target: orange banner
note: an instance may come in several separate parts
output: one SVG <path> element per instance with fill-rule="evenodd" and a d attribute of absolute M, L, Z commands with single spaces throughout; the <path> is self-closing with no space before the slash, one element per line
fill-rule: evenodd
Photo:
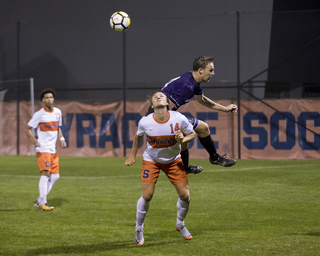
<path fill-rule="evenodd" d="M 320 158 L 320 116 L 319 112 L 320 100 L 265 100 L 266 105 L 259 101 L 242 100 L 240 108 L 241 112 L 240 118 L 240 146 L 241 159 L 313 159 Z M 124 155 L 124 140 L 126 140 L 126 155 L 129 155 L 140 118 L 146 114 L 149 106 L 147 102 L 127 102 L 126 108 L 127 112 L 126 119 L 123 115 L 123 102 L 117 102 L 106 104 L 88 104 L 76 102 L 55 102 L 56 107 L 60 108 L 63 114 L 63 122 L 62 131 L 69 147 L 62 150 L 57 143 L 58 154 L 62 156 L 108 156 L 115 157 Z M 179 109 L 180 113 L 200 119 L 207 123 L 219 154 L 225 154 L 232 158 L 238 158 L 238 114 L 219 112 L 205 108 L 195 101 L 191 101 Z M 1 138 L 1 155 L 17 155 L 17 132 L 16 103 L 6 103 L 1 104 L 2 111 L 0 132 Z M 19 151 L 21 155 L 33 155 L 35 151 L 24 131 L 31 116 L 30 103 L 20 103 Z M 209 158 L 208 154 L 197 139 L 189 144 L 191 158 Z M 145 139 L 138 152 L 138 156 L 142 156 L 146 143 Z M 227 100 L 217 101 L 224 106 L 234 102 Z M 35 107 L 36 111 L 42 107 L 42 103 L 38 102 Z"/>
<path fill-rule="evenodd" d="M 319 112 L 320 100 L 306 100 L 284 99 L 282 100 L 263 100 L 268 106 L 258 101 L 241 101 L 241 158 L 246 159 L 254 158 L 257 159 L 316 159 L 320 158 L 320 116 Z"/>

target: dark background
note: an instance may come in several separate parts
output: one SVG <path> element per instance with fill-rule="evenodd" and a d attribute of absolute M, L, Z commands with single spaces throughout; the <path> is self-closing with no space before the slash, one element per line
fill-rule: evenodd
<path fill-rule="evenodd" d="M 9 89 L 4 100 L 16 100 L 16 89 L 21 88 L 23 100 L 29 100 L 28 82 L 13 83 L 9 80 L 34 78 L 36 95 L 44 88 L 51 87 L 56 89 L 60 100 L 99 101 L 110 101 L 121 100 L 124 80 L 123 63 L 125 57 L 125 76 L 128 100 L 144 100 L 147 94 L 158 90 L 169 80 L 192 68 L 193 59 L 200 55 L 213 55 L 215 59 L 215 74 L 210 83 L 202 85 L 205 94 L 213 99 L 231 99 L 237 97 L 237 63 L 240 63 L 240 78 L 241 84 L 255 76 L 252 82 L 244 84 L 243 88 L 259 98 L 288 98 L 319 97 L 320 71 L 320 39 L 320 1 L 276 0 L 272 1 L 258 0 L 229 1 L 221 0 L 175 0 L 171 1 L 127 0 L 122 1 L 90 0 L 0 0 L 0 80 L 6 80 L 0 84 L 0 90 Z M 109 19 L 112 13 L 121 9 L 130 15 L 132 22 L 131 28 L 124 33 L 114 32 L 109 25 Z M 248 94 L 242 92 L 241 98 L 251 98 Z M 237 45 L 237 32 L 241 34 Z"/>
<path fill-rule="evenodd" d="M 268 73 L 268 81 L 270 85 L 275 83 L 278 86 L 274 87 L 270 86 L 266 88 L 266 97 L 277 97 L 275 96 L 289 97 L 293 95 L 304 97 L 320 97 L 320 5 L 320 1 L 310 0 L 305 1 L 293 0 L 274 0 L 272 22 L 272 30 L 270 42 L 269 65 L 270 69 Z M 275 68 L 271 68 L 274 64 Z"/>

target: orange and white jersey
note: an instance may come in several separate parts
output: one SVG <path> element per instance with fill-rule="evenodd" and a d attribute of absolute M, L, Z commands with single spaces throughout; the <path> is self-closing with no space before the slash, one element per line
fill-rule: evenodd
<path fill-rule="evenodd" d="M 185 116 L 178 112 L 174 111 L 168 111 L 168 117 L 167 121 L 163 122 L 159 122 L 155 120 L 154 113 L 152 113 L 145 117 L 142 117 L 140 121 L 139 120 L 137 135 L 142 137 L 145 133 L 147 137 L 147 145 L 145 150 L 143 154 L 143 160 L 150 161 L 160 163 L 170 163 L 174 161 L 180 157 L 180 144 L 176 142 L 175 135 L 178 130 L 180 130 L 185 134 L 189 134 L 192 132 L 193 128 Z"/>
<path fill-rule="evenodd" d="M 59 126 L 62 126 L 62 114 L 60 109 L 54 107 L 52 112 L 48 112 L 43 108 L 36 112 L 31 119 L 27 125 L 33 128 L 37 128 L 38 141 L 41 146 L 36 148 L 36 152 L 43 152 L 52 153 L 52 154 L 56 153 L 56 143 L 58 132 Z"/>

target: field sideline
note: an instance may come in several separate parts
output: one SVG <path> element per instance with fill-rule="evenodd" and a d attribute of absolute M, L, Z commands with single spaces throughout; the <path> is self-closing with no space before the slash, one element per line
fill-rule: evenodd
<path fill-rule="evenodd" d="M 188 175 L 192 203 L 185 223 L 195 239 L 190 241 L 184 240 L 179 232 L 175 232 L 176 206 L 177 194 L 165 175 L 160 176 L 152 202 L 146 218 L 144 231 L 145 245 L 138 248 L 134 243 L 135 211 L 136 203 L 141 194 L 140 178 L 141 158 L 131 168 L 124 165 L 125 158 L 73 157 L 60 157 L 61 176 L 48 196 L 48 202 L 56 208 L 50 212 L 43 212 L 32 206 L 38 195 L 39 174 L 35 156 L 0 156 L 0 255 L 183 255 L 319 255 L 320 247 L 320 160 L 288 160 L 284 161 L 260 160 L 239 160 L 235 166 L 228 168 L 210 165 L 209 160 L 191 159 L 191 164 L 203 166 L 204 171 L 197 175 Z"/>

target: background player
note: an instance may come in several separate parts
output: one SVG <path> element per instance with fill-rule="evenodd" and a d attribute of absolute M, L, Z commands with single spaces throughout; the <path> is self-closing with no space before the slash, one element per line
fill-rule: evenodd
<path fill-rule="evenodd" d="M 51 210 L 55 207 L 47 205 L 47 196 L 53 185 L 59 178 L 59 158 L 56 149 L 56 145 L 57 137 L 59 137 L 61 147 L 64 148 L 67 146 L 61 130 L 62 122 L 62 114 L 60 109 L 53 107 L 55 95 L 55 91 L 49 88 L 42 91 L 40 95 L 40 100 L 44 103 L 44 107 L 35 113 L 32 118 L 28 123 L 26 133 L 31 142 L 36 148 L 37 156 L 37 160 L 41 175 L 39 182 L 39 196 L 34 205 L 45 211 Z M 33 135 L 31 130 L 37 128 L 38 140 Z"/>
<path fill-rule="evenodd" d="M 193 70 L 182 74 L 182 75 L 171 80 L 160 90 L 169 97 L 169 110 L 178 110 L 179 107 L 189 102 L 194 97 L 201 104 L 206 107 L 220 111 L 227 112 L 237 112 L 237 106 L 233 104 L 227 106 L 223 106 L 213 101 L 204 95 L 199 83 L 204 82 L 209 82 L 210 78 L 214 75 L 214 57 L 200 56 L 193 61 Z M 189 122 L 191 122 L 196 133 L 197 133 L 200 142 L 210 155 L 209 159 L 212 164 L 228 167 L 233 166 L 236 162 L 236 160 L 227 158 L 218 154 L 213 141 L 210 135 L 210 132 L 208 124 L 200 120 L 188 117 Z M 187 144 L 183 144 L 182 149 L 181 156 L 186 169 L 187 173 L 198 173 L 202 171 L 202 167 L 189 165 L 189 153 Z"/>
<path fill-rule="evenodd" d="M 142 118 L 139 122 L 137 133 L 135 137 L 131 153 L 127 160 L 125 161 L 125 165 L 130 166 L 136 162 L 136 153 L 145 133 L 147 137 L 147 145 L 143 155 L 143 159 L 141 176 L 142 190 L 142 195 L 137 203 L 135 238 L 136 245 L 144 245 L 143 228 L 145 217 L 149 208 L 149 204 L 153 196 L 158 177 L 161 169 L 165 173 L 175 188 L 179 197 L 177 203 L 177 211 L 176 230 L 181 232 L 184 238 L 189 240 L 193 238 L 183 222 L 187 215 L 189 207 L 190 196 L 187 176 L 180 155 L 180 144 L 192 141 L 196 136 L 192 126 L 185 117 L 181 113 L 174 111 L 167 111 L 168 100 L 164 93 L 158 92 L 151 97 L 151 105 L 154 109 L 154 113 Z"/>

